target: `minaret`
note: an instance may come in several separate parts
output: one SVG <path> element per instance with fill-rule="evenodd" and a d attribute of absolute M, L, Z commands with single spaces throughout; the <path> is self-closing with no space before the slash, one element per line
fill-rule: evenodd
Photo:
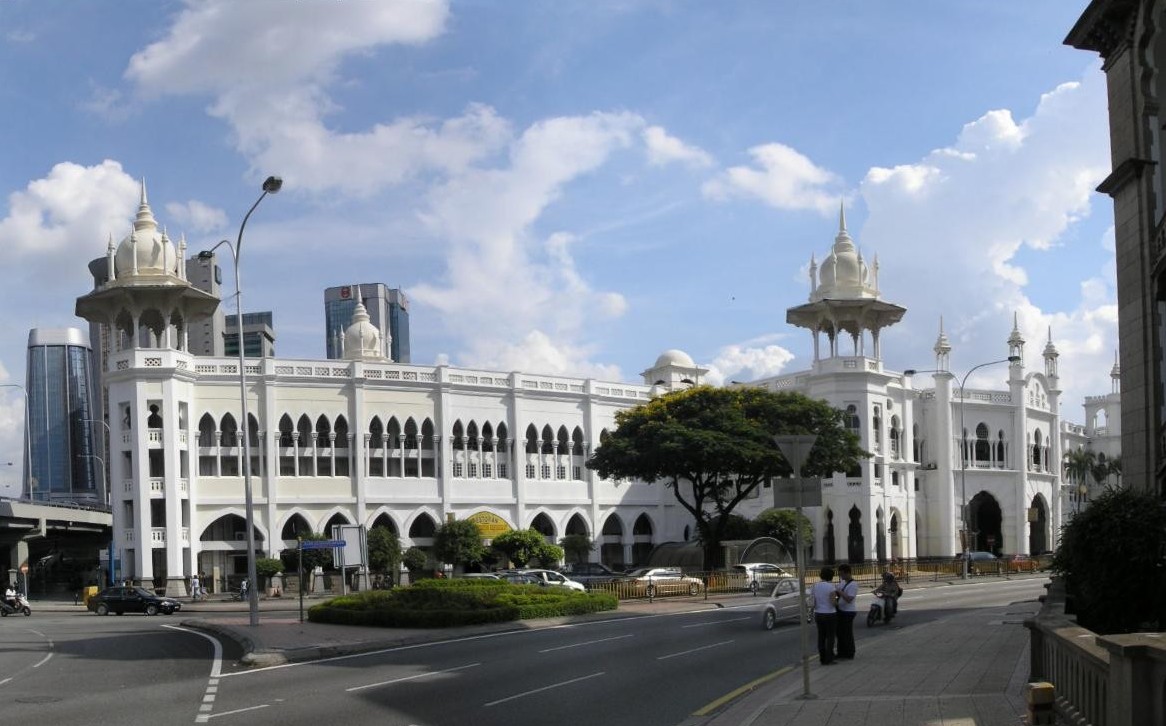
<path fill-rule="evenodd" d="M 1058 389 L 1058 374 L 1057 361 L 1059 354 L 1053 342 L 1051 332 L 1051 326 L 1049 326 L 1048 335 L 1048 341 L 1043 352 L 1043 357 L 1045 364 L 1045 374 L 1049 381 L 1050 389 Z"/>
<path fill-rule="evenodd" d="M 1023 360 L 1023 350 L 1025 341 L 1018 327 L 1018 314 L 1014 312 L 1014 326 L 1008 339 L 1009 351 L 1009 357 L 1015 356 L 1021 358 L 1021 363 Z"/>
<path fill-rule="evenodd" d="M 939 333 L 933 349 L 936 355 L 936 370 L 942 372 L 948 372 L 949 368 L 949 357 L 952 347 L 944 331 L 943 318 L 941 315 L 939 323 Z"/>
<path fill-rule="evenodd" d="M 1118 351 L 1115 350 L 1114 363 L 1110 373 L 1111 381 L 1111 394 L 1120 394 L 1120 382 L 1121 372 L 1118 357 Z"/>

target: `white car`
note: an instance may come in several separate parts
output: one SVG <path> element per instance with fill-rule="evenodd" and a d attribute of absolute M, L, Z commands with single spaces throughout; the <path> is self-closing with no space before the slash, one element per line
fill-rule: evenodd
<path fill-rule="evenodd" d="M 635 595 L 641 592 L 646 596 L 651 598 L 659 594 L 683 594 L 696 595 L 704 589 L 704 583 L 698 578 L 683 575 L 682 571 L 677 568 L 639 568 L 629 572 L 624 583 L 629 583 Z"/>
<path fill-rule="evenodd" d="M 542 585 L 563 587 L 580 592 L 587 591 L 583 584 L 568 578 L 561 573 L 553 570 L 539 569 L 523 569 L 512 571 L 518 573 L 536 578 Z"/>
<path fill-rule="evenodd" d="M 762 610 L 762 627 L 767 630 L 773 630 L 778 622 L 784 620 L 792 620 L 796 622 L 800 616 L 798 601 L 798 587 L 796 579 L 790 578 L 778 581 L 770 594 L 770 600 Z M 806 612 L 807 622 L 813 622 L 813 600 L 807 593 L 806 600 Z"/>
<path fill-rule="evenodd" d="M 732 566 L 731 570 L 734 574 L 733 583 L 740 579 L 742 588 L 748 589 L 755 594 L 759 591 L 767 590 L 782 580 L 794 578 L 791 574 L 776 564 L 768 563 L 743 563 Z"/>

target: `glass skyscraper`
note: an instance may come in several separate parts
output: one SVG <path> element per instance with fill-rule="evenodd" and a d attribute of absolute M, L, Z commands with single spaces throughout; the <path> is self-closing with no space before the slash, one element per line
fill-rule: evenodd
<path fill-rule="evenodd" d="M 367 310 L 371 323 L 380 331 L 382 342 L 387 342 L 383 354 L 395 362 L 410 364 L 409 324 L 408 300 L 401 289 L 388 287 L 381 283 L 366 283 L 362 284 L 327 288 L 325 292 L 326 353 L 327 359 L 338 359 L 343 356 L 342 343 L 344 332 L 351 323 L 357 300 L 361 301 Z"/>
<path fill-rule="evenodd" d="M 84 332 L 75 328 L 60 329 L 34 329 L 29 332 L 26 387 L 28 408 L 26 459 L 23 496 L 36 500 L 104 502 L 105 493 L 98 488 L 101 476 L 100 448 L 95 441 L 96 418 L 93 393 L 92 354 Z"/>

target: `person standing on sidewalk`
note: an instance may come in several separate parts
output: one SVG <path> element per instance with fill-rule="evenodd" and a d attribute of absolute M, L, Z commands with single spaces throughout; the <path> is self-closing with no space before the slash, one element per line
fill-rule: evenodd
<path fill-rule="evenodd" d="M 833 568 L 825 567 L 820 570 L 820 579 L 811 589 L 818 637 L 817 639 L 820 663 L 826 665 L 835 664 L 835 639 L 836 629 L 838 592 L 832 581 L 834 574 Z"/>
<path fill-rule="evenodd" d="M 837 612 L 837 658 L 851 660 L 855 657 L 855 646 L 853 626 L 857 613 L 857 605 L 858 585 L 852 576 L 850 564 L 841 564 L 838 569 L 839 576 Z"/>

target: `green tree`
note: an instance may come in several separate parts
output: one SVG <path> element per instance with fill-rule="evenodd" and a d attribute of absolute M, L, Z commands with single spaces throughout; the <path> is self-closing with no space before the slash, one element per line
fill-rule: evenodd
<path fill-rule="evenodd" d="M 539 564 L 544 568 L 554 568 L 564 559 L 564 549 L 557 545 L 550 543 L 544 541 L 534 554 L 533 560 Z"/>
<path fill-rule="evenodd" d="M 660 396 L 642 405 L 616 413 L 616 429 L 603 439 L 586 464 L 605 478 L 661 481 L 672 490 L 677 501 L 693 516 L 704 553 L 705 568 L 723 565 L 720 545 L 729 514 L 768 479 L 791 475 L 791 468 L 774 443 L 773 436 L 817 434 L 817 441 L 803 467 L 804 476 L 826 476 L 855 468 L 869 454 L 861 449 L 857 436 L 843 426 L 843 413 L 822 402 L 794 392 L 773 392 L 751 387 L 717 388 L 700 386 Z"/>
<path fill-rule="evenodd" d="M 257 558 L 255 565 L 257 578 L 260 580 L 261 585 L 265 588 L 270 581 L 270 579 L 284 570 L 284 564 L 282 559 L 276 558 L 265 558 Z"/>
<path fill-rule="evenodd" d="M 1095 453 L 1090 449 L 1082 447 L 1067 452 L 1064 457 L 1064 470 L 1070 482 L 1074 484 L 1087 484 L 1087 479 L 1094 470 L 1096 463 Z"/>
<path fill-rule="evenodd" d="M 579 534 L 571 534 L 562 538 L 559 543 L 564 553 L 565 558 L 576 563 L 583 563 L 589 561 L 589 555 L 595 548 L 595 544 L 587 535 Z"/>
<path fill-rule="evenodd" d="M 750 521 L 739 515 L 731 513 L 723 517 L 726 521 L 721 525 L 722 540 L 746 540 L 755 538 L 754 529 Z M 714 527 L 721 523 L 714 522 Z"/>
<path fill-rule="evenodd" d="M 521 568 L 526 566 L 531 560 L 535 559 L 546 545 L 546 538 L 539 532 L 533 529 L 525 529 L 523 530 L 512 530 L 501 534 L 493 538 L 491 547 L 499 552 L 516 567 Z"/>
<path fill-rule="evenodd" d="M 791 556 L 796 557 L 796 534 L 799 520 L 796 510 L 771 508 L 765 510 L 752 522 L 754 535 L 760 537 L 771 537 L 782 543 Z M 813 542 L 814 533 L 811 521 L 803 514 L 800 519 L 801 530 L 803 545 L 808 545 Z"/>
<path fill-rule="evenodd" d="M 375 526 L 367 533 L 367 543 L 370 571 L 382 574 L 387 573 L 394 579 L 397 570 L 402 558 L 402 554 L 399 536 L 391 528 L 383 526 Z"/>
<path fill-rule="evenodd" d="M 446 522 L 438 527 L 434 535 L 434 553 L 441 562 L 456 566 L 479 562 L 485 553 L 479 528 L 474 522 L 464 519 L 456 520 Z"/>
<path fill-rule="evenodd" d="M 1071 519 L 1062 529 L 1060 545 L 1053 558 L 1052 570 L 1063 577 L 1080 625 L 1103 634 L 1166 629 L 1166 504 L 1150 494 L 1122 488 L 1108 488 L 1092 501 L 1091 505 Z"/>
<path fill-rule="evenodd" d="M 324 569 L 330 569 L 333 565 L 332 549 L 303 549 L 303 573 L 310 573 L 317 567 Z M 287 548 L 281 552 L 281 558 L 285 565 L 285 571 L 298 572 L 299 564 L 299 547 Z M 321 533 L 313 532 L 301 535 L 302 541 L 322 541 L 331 539 Z"/>

